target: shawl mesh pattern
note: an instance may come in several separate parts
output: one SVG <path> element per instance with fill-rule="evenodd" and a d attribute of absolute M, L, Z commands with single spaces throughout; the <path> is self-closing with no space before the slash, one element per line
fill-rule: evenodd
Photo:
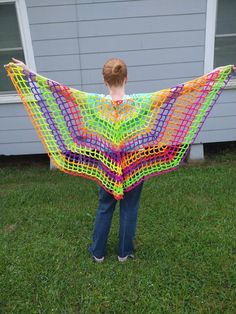
<path fill-rule="evenodd" d="M 152 93 L 132 94 L 126 99 L 118 101 L 113 101 L 101 95 L 83 92 L 66 86 L 37 74 L 25 70 L 13 63 L 9 63 L 5 67 L 51 160 L 56 167 L 67 174 L 82 176 L 95 180 L 106 190 L 112 194 L 117 200 L 123 198 L 124 193 L 130 190 L 149 177 L 176 169 L 184 160 L 190 147 L 194 142 L 207 116 L 232 75 L 233 65 L 220 67 L 207 74 L 188 82 Z"/>

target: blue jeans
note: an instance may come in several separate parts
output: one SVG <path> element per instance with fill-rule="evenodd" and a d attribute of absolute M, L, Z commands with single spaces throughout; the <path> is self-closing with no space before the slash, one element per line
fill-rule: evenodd
<path fill-rule="evenodd" d="M 120 217 L 119 240 L 118 256 L 123 257 L 133 253 L 134 249 L 133 245 L 133 241 L 135 236 L 138 212 L 140 197 L 143 185 L 143 182 L 129 192 L 124 193 L 124 198 L 120 200 Z M 100 258 L 104 257 L 105 255 L 106 248 L 108 236 L 110 229 L 113 215 L 117 201 L 114 196 L 107 192 L 102 188 L 100 186 L 99 193 L 99 205 L 96 212 L 96 217 L 94 226 L 93 235 L 92 239 L 93 241 L 89 248 L 90 253 L 94 255 L 95 257 Z"/>

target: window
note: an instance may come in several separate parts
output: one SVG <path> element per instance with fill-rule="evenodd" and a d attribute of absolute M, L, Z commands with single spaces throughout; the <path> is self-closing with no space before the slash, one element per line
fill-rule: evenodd
<path fill-rule="evenodd" d="M 17 18 L 16 11 L 15 3 L 9 3 L 5 4 L 0 2 L 0 65 L 2 70 L 4 64 L 8 63 L 12 56 L 20 60 L 25 60 L 24 55 Z M 6 92 L 13 91 L 14 89 L 10 81 L 6 75 L 0 75 L 0 92 Z"/>
<path fill-rule="evenodd" d="M 218 0 L 217 11 L 216 27 L 215 46 L 214 63 L 214 67 L 216 67 L 228 64 L 236 64 L 236 5 L 236 0 Z"/>
<path fill-rule="evenodd" d="M 27 64 L 32 70 L 36 70 L 34 58 L 30 32 L 26 5 L 24 0 L 0 0 L 0 103 L 11 103 L 20 102 L 19 98 L 16 94 L 15 90 L 3 67 L 3 65 L 9 62 L 12 57 L 22 60 L 27 63 Z"/>

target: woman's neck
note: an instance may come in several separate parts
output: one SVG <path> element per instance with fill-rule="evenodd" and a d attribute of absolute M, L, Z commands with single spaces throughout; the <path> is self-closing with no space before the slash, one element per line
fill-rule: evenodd
<path fill-rule="evenodd" d="M 115 100 L 119 100 L 123 99 L 123 98 L 125 94 L 125 86 L 123 85 L 121 86 L 114 86 L 108 87 L 109 93 L 112 99 Z"/>

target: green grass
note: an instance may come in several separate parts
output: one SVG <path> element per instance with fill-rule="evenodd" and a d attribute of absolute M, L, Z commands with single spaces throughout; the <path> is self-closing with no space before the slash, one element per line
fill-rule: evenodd
<path fill-rule="evenodd" d="M 4 166 L 0 171 L 1 180 L 0 193 L 0 313 L 144 313 L 236 313 L 236 161 L 236 153 L 228 158 L 222 158 L 200 164 L 187 165 L 174 172 L 151 179 L 145 182 L 139 214 L 137 233 L 137 259 L 121 264 L 116 260 L 116 248 L 118 236 L 118 209 L 115 213 L 109 240 L 106 259 L 103 264 L 95 264 L 90 260 L 87 250 L 90 241 L 98 198 L 98 188 L 95 183 L 81 178 L 69 176 L 56 171 L 48 171 L 48 164 L 38 164 Z"/>

